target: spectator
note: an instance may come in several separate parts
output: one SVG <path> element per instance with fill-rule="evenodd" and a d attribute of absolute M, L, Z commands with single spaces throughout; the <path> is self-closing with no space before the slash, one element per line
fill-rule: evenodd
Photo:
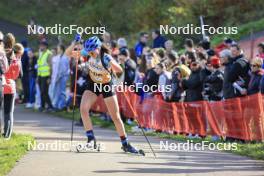
<path fill-rule="evenodd" d="M 148 34 L 145 32 L 141 32 L 139 38 L 139 40 L 135 47 L 135 50 L 137 58 L 140 58 L 141 57 L 143 52 L 143 48 L 147 45 L 148 39 Z"/>
<path fill-rule="evenodd" d="M 22 45 L 17 43 L 13 46 L 11 51 L 10 48 L 5 48 L 12 52 L 11 53 L 9 59 L 8 57 L 9 67 L 5 74 L 6 82 L 4 86 L 4 133 L 3 137 L 9 139 L 11 136 L 13 128 L 13 117 L 15 101 L 16 88 L 16 84 L 15 81 L 18 77 L 20 72 L 21 65 L 20 64 L 21 62 L 19 61 L 24 52 L 24 49 Z M 14 40 L 15 40 L 14 36 L 10 34 L 6 36 L 6 43 L 8 47 L 12 46 Z"/>
<path fill-rule="evenodd" d="M 161 35 L 159 30 L 154 30 L 152 33 L 153 44 L 153 48 L 160 48 L 160 47 L 164 48 L 165 46 L 164 47 L 166 40 L 162 35 Z"/>
<path fill-rule="evenodd" d="M 186 63 L 189 67 L 191 65 L 189 64 L 196 61 L 196 56 L 195 52 L 188 51 L 185 53 L 186 59 Z"/>
<path fill-rule="evenodd" d="M 136 68 L 136 63 L 129 57 L 129 53 L 128 49 L 122 48 L 119 53 L 119 57 L 118 57 L 120 62 L 124 65 L 124 84 L 128 86 L 132 85 L 134 84 Z"/>
<path fill-rule="evenodd" d="M 203 68 L 207 66 L 206 65 L 208 64 L 208 57 L 207 53 L 197 52 L 196 51 L 197 55 L 197 59 L 200 61 L 201 65 Z"/>
<path fill-rule="evenodd" d="M 224 41 L 225 46 L 226 44 L 227 49 L 231 49 L 231 47 L 233 44 L 237 44 L 236 43 L 233 39 L 229 38 L 226 38 Z"/>
<path fill-rule="evenodd" d="M 119 38 L 117 41 L 117 45 L 119 49 L 126 48 L 127 50 L 127 42 L 125 38 Z"/>
<path fill-rule="evenodd" d="M 151 91 L 153 91 L 153 92 L 157 90 L 157 86 L 158 84 L 159 78 L 156 72 L 155 71 L 155 58 L 154 58 L 152 53 L 150 53 L 145 56 L 146 60 L 147 72 L 146 70 L 145 76 L 143 82 L 143 84 L 148 86 L 150 88 L 152 87 L 153 89 Z M 151 93 L 150 90 L 149 89 L 148 93 L 152 94 Z"/>
<path fill-rule="evenodd" d="M 251 62 L 251 68 L 250 79 L 247 91 L 248 96 L 249 95 L 254 94 L 260 92 L 264 87 L 262 88 L 261 82 L 264 73 L 262 68 L 263 62 L 264 61 L 260 58 L 254 58 Z"/>
<path fill-rule="evenodd" d="M 186 90 L 186 95 L 185 100 L 186 102 L 195 101 L 199 101 L 203 99 L 202 95 L 202 91 L 203 85 L 201 79 L 201 67 L 199 63 L 200 62 L 195 61 L 191 63 L 190 67 L 192 72 L 189 78 L 190 79 L 183 79 L 181 83 L 183 89 Z"/>
<path fill-rule="evenodd" d="M 166 71 L 165 65 L 164 63 L 160 63 L 156 65 L 155 70 L 155 71 L 159 77 L 158 86 L 159 84 L 160 91 L 162 95 L 164 100 L 168 101 L 170 97 L 171 92 L 168 92 L 167 87 L 170 88 L 167 86 L 171 86 L 171 72 Z"/>
<path fill-rule="evenodd" d="M 222 71 L 220 69 L 221 63 L 220 65 L 220 60 L 217 56 L 213 56 L 210 60 L 210 63 L 212 67 L 212 74 L 205 78 L 204 91 L 203 95 L 205 100 L 216 101 L 218 101 L 222 99 L 223 94 L 222 90 L 224 79 L 224 75 Z"/>
<path fill-rule="evenodd" d="M 244 57 L 240 48 L 237 44 L 233 44 L 231 47 L 232 62 L 232 66 L 231 67 L 230 72 L 227 77 L 227 81 L 231 83 L 234 87 L 234 93 L 236 97 L 239 96 L 245 95 L 246 93 L 247 86 L 249 81 L 249 74 L 248 74 L 250 67 L 249 69 L 249 64 L 248 60 Z M 245 91 L 239 91 L 243 89 Z"/>
<path fill-rule="evenodd" d="M 117 42 L 114 40 L 112 40 L 111 43 L 111 55 L 114 59 L 118 60 L 117 59 L 119 53 L 119 49 L 117 45 Z"/>
<path fill-rule="evenodd" d="M 223 98 L 226 99 L 235 97 L 234 92 L 234 88 L 231 82 L 227 81 L 229 80 L 227 79 L 230 73 L 231 67 L 232 67 L 231 52 L 229 49 L 224 49 L 219 53 L 220 59 L 221 64 L 224 66 L 224 74 L 223 91 Z"/>
<path fill-rule="evenodd" d="M 111 34 L 109 32 L 105 32 L 102 36 L 102 39 L 105 44 L 110 47 L 111 45 Z"/>
<path fill-rule="evenodd" d="M 185 39 L 184 45 L 185 49 L 186 52 L 190 52 L 195 53 L 194 44 L 192 39 Z"/>
<path fill-rule="evenodd" d="M 52 70 L 51 77 L 51 81 L 49 87 L 49 95 L 50 97 L 54 97 L 56 96 L 55 93 L 56 93 L 55 86 L 56 80 L 56 76 L 58 72 L 59 62 L 59 55 L 57 55 L 57 47 L 55 50 L 53 47 L 52 51 L 51 62 Z M 56 99 L 52 98 L 52 105 L 56 104 L 55 103 L 54 100 Z"/>
<path fill-rule="evenodd" d="M 199 62 L 201 67 L 201 73 L 200 71 L 201 76 L 200 74 L 201 78 L 200 76 L 201 81 L 203 84 L 204 87 L 205 79 L 208 79 L 206 78 L 212 74 L 212 72 L 213 68 L 211 64 L 211 60 L 210 62 L 211 58 L 210 60 L 203 60 Z"/>
<path fill-rule="evenodd" d="M 61 110 L 66 107 L 66 84 L 69 77 L 70 72 L 69 74 L 70 69 L 69 64 L 69 60 L 66 56 L 64 52 L 65 52 L 65 48 L 63 45 L 59 45 L 57 46 L 58 60 L 58 70 L 57 74 L 55 78 L 55 89 L 56 91 L 54 99 L 55 99 L 55 104 L 54 108 L 58 110 Z"/>
<path fill-rule="evenodd" d="M 48 93 L 49 91 L 48 85 L 50 84 L 51 66 L 51 58 L 52 54 L 50 50 L 48 48 L 48 44 L 46 40 L 42 40 L 40 43 L 39 47 L 40 51 L 38 61 L 37 59 L 38 69 L 38 81 L 40 89 L 41 95 L 41 106 L 39 109 L 41 112 L 45 110 L 45 106 L 47 102 L 48 107 L 47 111 L 52 111 L 53 109 L 53 107 Z"/>
<path fill-rule="evenodd" d="M 166 54 L 167 54 L 171 53 L 175 55 L 178 55 L 176 51 L 174 50 L 173 41 L 172 40 L 168 40 L 165 42 L 165 46 Z"/>
<path fill-rule="evenodd" d="M 137 63 L 137 57 L 134 49 L 132 48 L 129 49 L 130 57 L 135 63 Z"/>
<path fill-rule="evenodd" d="M 166 60 L 165 53 L 166 55 L 165 50 L 164 48 L 155 48 L 157 49 L 153 49 L 153 54 L 157 56 L 159 58 L 159 62 L 164 62 Z"/>
<path fill-rule="evenodd" d="M 264 42 L 260 43 L 258 45 L 258 52 L 257 57 L 264 59 Z M 264 65 L 262 65 L 262 68 L 264 68 Z"/>
<path fill-rule="evenodd" d="M 11 57 L 15 57 L 12 55 L 14 55 L 13 48 L 16 42 L 14 35 L 11 33 L 7 33 L 4 38 L 3 41 L 4 42 L 4 46 L 6 54 L 8 61 L 12 60 L 11 59 Z"/>
<path fill-rule="evenodd" d="M 184 64 L 180 64 L 179 60 L 176 56 L 171 53 L 172 54 L 168 54 L 167 64 L 168 68 L 168 72 L 169 71 L 172 73 L 171 78 L 172 76 L 171 87 L 172 89 L 168 100 L 171 101 L 176 102 L 180 100 L 181 98 L 182 91 L 180 87 L 180 81 L 182 78 L 186 78 L 190 76 L 191 72 L 189 68 L 185 65 Z"/>
<path fill-rule="evenodd" d="M 1 87 L 5 82 L 5 80 L 3 74 L 7 71 L 8 67 L 8 61 L 5 53 L 4 44 L 4 36 L 2 32 L 0 30 L 0 73 Z M 0 102 L 1 104 L 1 99 Z"/>
<path fill-rule="evenodd" d="M 28 103 L 27 108 L 32 108 L 35 102 L 36 86 L 37 70 L 37 59 L 34 54 L 32 50 L 33 49 L 28 49 L 27 54 L 29 59 L 28 76 L 29 81 L 28 85 L 29 89 L 29 99 Z"/>
<path fill-rule="evenodd" d="M 27 42 L 28 41 L 24 40 L 20 43 L 22 44 L 24 48 L 24 52 L 21 59 L 22 65 L 22 79 L 21 77 L 23 92 L 24 97 L 23 98 L 23 103 L 27 103 L 26 106 L 26 108 L 29 108 L 30 104 L 29 97 L 29 69 L 28 71 L 29 65 L 29 60 L 27 52 L 28 52 L 27 43 Z"/>

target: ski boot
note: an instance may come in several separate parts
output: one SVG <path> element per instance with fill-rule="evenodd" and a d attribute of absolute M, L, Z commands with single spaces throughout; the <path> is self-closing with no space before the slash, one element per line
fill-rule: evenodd
<path fill-rule="evenodd" d="M 100 144 L 97 144 L 96 140 L 94 139 L 90 141 L 86 141 L 88 142 L 84 145 L 82 144 L 80 144 L 76 146 L 76 151 L 79 153 L 80 152 L 95 151 L 100 152 Z"/>
<path fill-rule="evenodd" d="M 134 147 L 129 143 L 125 145 L 122 145 L 121 149 L 125 152 L 127 153 L 138 154 L 144 156 L 145 156 L 145 152 L 141 149 L 139 149 L 139 150 Z"/>

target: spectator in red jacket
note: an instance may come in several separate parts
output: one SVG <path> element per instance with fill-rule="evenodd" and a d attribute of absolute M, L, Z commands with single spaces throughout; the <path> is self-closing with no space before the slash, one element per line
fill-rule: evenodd
<path fill-rule="evenodd" d="M 13 48 L 13 52 L 9 58 L 8 59 L 9 67 L 5 74 L 4 75 L 6 80 L 6 84 L 4 86 L 4 137 L 8 139 L 11 137 L 13 125 L 13 118 L 14 106 L 15 100 L 16 86 L 15 80 L 18 78 L 20 71 L 21 65 L 21 61 L 20 60 L 24 50 L 23 46 L 21 44 L 17 43 L 18 44 L 15 44 Z"/>

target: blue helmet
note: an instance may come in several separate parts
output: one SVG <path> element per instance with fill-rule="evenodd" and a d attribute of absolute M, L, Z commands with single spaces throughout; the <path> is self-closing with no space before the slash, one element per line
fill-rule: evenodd
<path fill-rule="evenodd" d="M 84 49 L 88 52 L 94 51 L 95 49 L 101 47 L 102 43 L 98 37 L 96 36 L 92 36 L 94 37 L 91 37 L 85 41 L 84 45 Z"/>

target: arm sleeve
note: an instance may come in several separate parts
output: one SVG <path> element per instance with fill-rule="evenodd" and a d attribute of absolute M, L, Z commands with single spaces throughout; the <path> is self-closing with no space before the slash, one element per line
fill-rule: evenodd
<path fill-rule="evenodd" d="M 227 80 L 230 82 L 235 82 L 238 78 L 238 74 L 239 76 L 240 70 L 241 68 L 239 63 L 234 63 L 234 64 L 231 69 L 229 74 L 228 75 Z"/>
<path fill-rule="evenodd" d="M 189 79 L 187 80 L 183 80 L 182 83 L 183 89 L 194 89 L 200 86 L 202 83 L 200 79 L 196 81 L 194 81 Z"/>
<path fill-rule="evenodd" d="M 21 68 L 18 63 L 12 63 L 9 68 L 8 73 L 9 71 L 9 79 L 11 79 L 16 80 L 18 77 L 20 73 L 20 68 Z"/>

